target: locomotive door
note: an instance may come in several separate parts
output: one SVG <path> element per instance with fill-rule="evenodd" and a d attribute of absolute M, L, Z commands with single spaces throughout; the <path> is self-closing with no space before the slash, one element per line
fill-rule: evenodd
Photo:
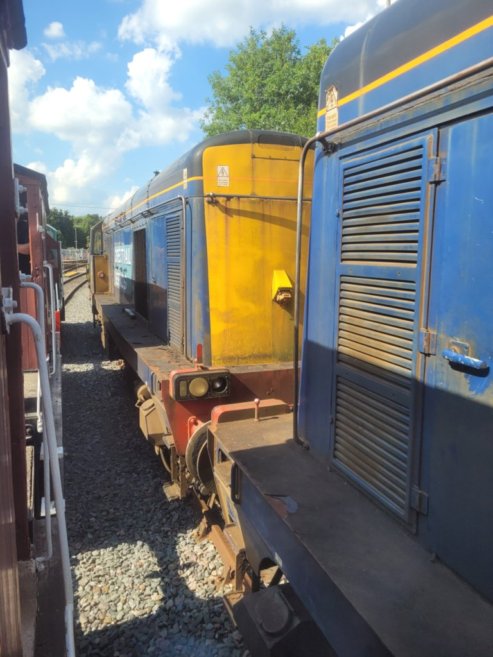
<path fill-rule="evenodd" d="M 142 317 L 147 318 L 148 305 L 147 294 L 147 264 L 146 241 L 146 230 L 145 228 L 134 231 L 133 236 L 134 275 L 134 305 L 135 309 Z"/>
<path fill-rule="evenodd" d="M 159 216 L 152 219 L 150 223 L 150 265 L 149 288 L 149 327 L 152 332 L 166 343 L 168 339 L 167 318 L 166 262 L 166 239 L 165 216 Z"/>
<path fill-rule="evenodd" d="M 445 179 L 438 187 L 436 201 L 429 326 L 436 330 L 436 350 L 428 360 L 425 382 L 423 434 L 423 479 L 420 486 L 428 493 L 428 512 L 420 528 L 431 551 L 470 582 L 489 599 L 493 599 L 492 555 L 483 548 L 493 542 L 493 297 L 492 277 L 493 257 L 493 164 L 491 156 L 491 137 L 493 133 L 493 117 L 491 113 L 454 124 L 440 132 L 440 153 L 446 162 Z"/>
<path fill-rule="evenodd" d="M 173 207 L 168 207 L 163 214 L 153 219 L 150 225 L 151 236 L 150 255 L 150 295 L 149 323 L 151 331 L 168 344 L 177 347 L 181 350 L 183 345 L 183 276 L 182 272 L 183 254 L 183 213 L 181 204 L 177 207 L 173 202 Z"/>
<path fill-rule="evenodd" d="M 433 132 L 418 137 L 406 139 L 343 160 L 341 164 L 341 197 L 338 234 L 339 259 L 336 265 L 336 321 L 331 440 L 332 463 L 366 492 L 402 519 L 409 522 L 413 519 L 410 496 L 413 474 L 413 459 L 419 432 L 419 381 L 422 375 L 423 359 L 419 349 L 421 317 L 426 295 L 427 249 L 433 188 L 428 179 L 429 164 L 436 148 L 436 136 Z"/>

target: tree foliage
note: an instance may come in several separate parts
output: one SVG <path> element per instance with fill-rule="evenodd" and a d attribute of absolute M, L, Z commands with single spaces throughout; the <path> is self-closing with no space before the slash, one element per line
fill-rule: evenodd
<path fill-rule="evenodd" d="M 51 208 L 47 218 L 48 223 L 58 230 L 59 236 L 63 248 L 75 247 L 76 239 L 78 248 L 84 248 L 88 246 L 89 240 L 90 228 L 103 219 L 98 214 L 88 214 L 81 216 L 73 216 L 68 211 L 55 208 Z"/>
<path fill-rule="evenodd" d="M 319 81 L 322 68 L 335 43 L 329 46 L 324 38 L 308 48 L 306 54 L 302 54 L 294 31 L 283 27 L 268 33 L 251 29 L 250 34 L 230 53 L 225 76 L 216 70 L 209 78 L 213 96 L 201 126 L 208 136 L 235 129 L 267 129 L 293 132 L 308 136 L 315 132 L 318 100 Z"/>

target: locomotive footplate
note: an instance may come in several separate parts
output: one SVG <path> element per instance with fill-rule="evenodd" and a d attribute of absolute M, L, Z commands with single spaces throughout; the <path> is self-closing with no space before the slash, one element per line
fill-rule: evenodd
<path fill-rule="evenodd" d="M 213 427 L 214 447 L 234 463 L 231 473 L 231 494 L 242 530 L 246 537 L 246 549 L 249 560 L 249 544 L 265 545 L 271 558 L 282 570 L 297 596 L 339 657 L 395 655 L 401 657 L 464 657 L 482 657 L 493 653 L 493 614 L 491 606 L 440 562 L 435 560 L 400 526 L 336 473 L 332 471 L 292 440 L 292 415 L 219 423 Z M 259 615 L 248 606 L 241 614 L 254 618 Z M 274 654 L 292 655 L 289 651 Z"/>
<path fill-rule="evenodd" d="M 190 367 L 190 363 L 182 355 L 166 346 L 164 342 L 157 337 L 150 331 L 146 322 L 134 313 L 124 312 L 129 307 L 118 303 L 111 297 L 107 295 L 95 295 L 96 307 L 102 323 L 102 334 L 103 344 L 108 351 L 116 350 L 131 367 L 139 378 L 146 384 L 150 391 L 157 392 L 160 381 L 168 376 L 171 370 Z"/>

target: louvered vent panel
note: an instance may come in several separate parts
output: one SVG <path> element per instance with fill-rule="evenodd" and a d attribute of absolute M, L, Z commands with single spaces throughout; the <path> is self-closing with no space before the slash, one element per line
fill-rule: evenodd
<path fill-rule="evenodd" d="M 181 233 L 181 212 L 177 212 L 166 216 L 167 255 L 168 307 L 168 327 L 169 343 L 177 348 L 182 349 L 182 282 L 181 277 L 182 265 L 181 260 L 182 256 Z"/>
<path fill-rule="evenodd" d="M 343 190 L 341 262 L 376 263 L 391 264 L 397 262 L 401 263 L 416 264 L 418 252 L 420 208 L 422 191 L 423 146 L 414 146 L 402 151 L 344 169 Z"/>
<path fill-rule="evenodd" d="M 338 340 L 338 357 L 340 361 L 367 371 L 380 378 L 397 384 L 404 387 L 409 387 L 413 368 L 413 335 L 416 291 L 414 283 L 404 281 L 341 276 L 340 288 Z"/>
<path fill-rule="evenodd" d="M 338 376 L 336 390 L 336 415 L 334 456 L 339 465 L 368 490 L 398 514 L 404 516 L 407 508 L 407 482 L 410 414 L 409 407 L 346 379 Z"/>

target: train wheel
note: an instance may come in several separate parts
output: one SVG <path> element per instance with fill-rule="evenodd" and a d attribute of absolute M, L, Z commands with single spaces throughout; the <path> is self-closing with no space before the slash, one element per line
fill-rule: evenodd
<path fill-rule="evenodd" d="M 198 484 L 199 492 L 204 495 L 209 495 L 215 492 L 215 485 L 211 461 L 209 455 L 207 442 L 209 421 L 199 426 L 192 435 L 187 445 L 185 456 L 186 467 L 192 476 L 194 481 Z"/>

